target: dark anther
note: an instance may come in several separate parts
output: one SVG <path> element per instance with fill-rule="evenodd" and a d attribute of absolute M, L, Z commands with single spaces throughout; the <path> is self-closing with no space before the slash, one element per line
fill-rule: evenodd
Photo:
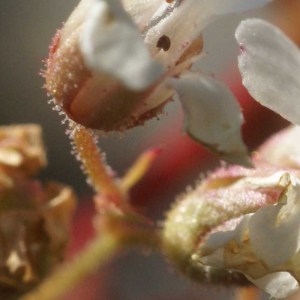
<path fill-rule="evenodd" d="M 171 45 L 171 41 L 169 37 L 165 35 L 162 35 L 158 40 L 156 46 L 157 48 L 162 49 L 165 51 L 168 51 L 169 50 Z"/>

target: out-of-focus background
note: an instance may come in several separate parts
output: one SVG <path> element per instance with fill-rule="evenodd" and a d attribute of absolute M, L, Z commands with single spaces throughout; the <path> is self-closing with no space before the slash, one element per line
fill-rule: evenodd
<path fill-rule="evenodd" d="M 0 104 L 0 125 L 20 123 L 39 123 L 44 129 L 44 138 L 48 152 L 49 166 L 43 173 L 43 178 L 51 178 L 72 185 L 82 198 L 88 197 L 92 192 L 87 185 L 78 165 L 71 153 L 69 142 L 65 133 L 66 127 L 61 124 L 61 117 L 51 110 L 51 106 L 47 104 L 48 98 L 43 87 L 43 79 L 40 75 L 48 52 L 48 47 L 56 30 L 60 28 L 78 1 L 74 0 L 26 0 L 0 1 Z M 171 102 L 166 109 L 166 114 L 158 120 L 152 120 L 143 127 L 132 130 L 122 136 L 116 134 L 100 139 L 101 148 L 106 152 L 109 164 L 122 175 L 139 153 L 151 146 L 158 146 L 163 149 L 163 153 L 140 188 L 134 191 L 138 203 L 145 212 L 159 219 L 178 193 L 188 185 L 193 183 L 200 173 L 219 164 L 216 157 L 208 155 L 207 151 L 185 138 L 181 130 L 182 116 L 179 103 Z M 126 300 L 149 299 L 220 299 L 232 298 L 233 291 L 220 288 L 199 288 L 173 273 L 160 256 L 154 255 L 146 257 L 133 253 L 120 257 L 106 271 L 107 276 L 102 276 L 101 285 L 98 277 L 91 279 L 87 285 L 91 289 L 84 289 L 83 299 L 79 291 L 72 299 Z M 223 18 L 207 28 L 204 33 L 205 55 L 199 65 L 202 71 L 224 79 L 247 106 L 247 101 L 251 101 L 244 90 L 240 88 L 239 77 L 236 71 L 236 56 L 239 50 L 234 38 L 234 31 L 240 20 L 249 16 L 259 16 L 271 18 L 275 20 L 280 19 L 280 11 L 274 12 L 271 16 L 262 10 Z M 258 105 L 249 104 L 250 110 L 244 109 L 250 120 L 245 131 L 245 138 L 250 148 L 257 146 L 273 129 L 283 126 L 283 122 L 265 110 L 259 110 Z M 80 223 L 75 230 L 83 236 L 89 232 L 88 225 Z M 292 0 L 281 0 L 282 4 L 296 2 Z M 93 291 L 89 296 L 88 290 Z"/>

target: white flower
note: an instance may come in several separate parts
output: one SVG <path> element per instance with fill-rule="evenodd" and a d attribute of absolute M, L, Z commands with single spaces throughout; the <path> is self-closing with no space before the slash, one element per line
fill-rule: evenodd
<path fill-rule="evenodd" d="M 236 227 L 230 230 L 220 231 L 211 234 L 201 248 L 201 251 L 193 256 L 194 260 L 209 266 L 229 269 L 242 272 L 248 279 L 271 295 L 272 297 L 281 298 L 285 297 L 292 293 L 299 288 L 300 272 L 300 267 L 298 259 L 300 258 L 300 182 L 298 178 L 290 174 L 281 172 L 278 172 L 271 176 L 264 178 L 258 178 L 255 183 L 248 179 L 249 183 L 252 183 L 254 189 L 272 188 L 283 187 L 283 192 L 276 204 L 265 206 L 257 210 L 257 212 L 245 215 L 240 221 Z"/>
<path fill-rule="evenodd" d="M 156 80 L 161 79 L 163 72 L 170 71 L 170 75 L 175 75 L 187 66 L 177 66 L 182 62 L 188 65 L 195 60 L 194 55 L 202 50 L 200 45 L 194 45 L 199 49 L 194 49 L 193 55 L 188 56 L 186 52 L 201 36 L 202 30 L 213 20 L 218 16 L 237 11 L 236 6 L 239 1 L 235 0 L 192 0 L 156 1 L 126 0 L 122 1 L 118 0 L 89 0 L 91 6 L 89 10 L 81 37 L 81 46 L 84 56 L 90 67 L 100 72 L 106 71 L 119 79 L 127 86 L 132 89 L 143 89 L 150 85 Z M 248 3 L 245 9 L 255 6 Z M 184 53 L 188 57 L 183 57 Z"/>
<path fill-rule="evenodd" d="M 191 136 L 222 155 L 224 159 L 241 163 L 247 163 L 247 151 L 241 139 L 240 128 L 243 121 L 242 115 L 233 95 L 221 84 L 209 77 L 204 77 L 197 73 L 187 72 L 198 58 L 202 48 L 202 29 L 219 16 L 256 7 L 253 1 L 227 0 L 175 0 L 171 1 L 151 0 L 82 0 L 62 29 L 57 47 L 51 52 L 46 73 L 47 88 L 57 102 L 67 113 L 69 117 L 77 122 L 89 127 L 106 131 L 123 130 L 140 124 L 159 113 L 166 102 L 176 96 L 181 100 L 186 114 L 186 129 Z"/>
<path fill-rule="evenodd" d="M 299 127 L 291 127 L 264 145 L 259 152 L 258 157 L 266 162 L 276 165 L 287 170 L 278 172 L 269 177 L 261 178 L 254 184 L 253 189 L 268 187 L 282 187 L 283 191 L 278 200 L 275 204 L 266 205 L 253 213 L 244 215 L 232 228 L 225 228 L 212 233 L 204 243 L 198 253 L 194 255 L 193 259 L 201 264 L 213 267 L 223 268 L 241 272 L 252 282 L 275 298 L 284 298 L 299 289 L 300 275 L 300 193 L 299 166 L 299 154 L 297 145 L 299 138 Z M 255 19 L 251 19 L 242 22 L 236 32 L 236 37 L 241 46 L 242 51 L 239 60 L 239 66 L 243 79 L 244 84 L 252 96 L 259 102 L 280 114 L 295 124 L 300 124 L 300 51 L 279 29 L 264 21 Z"/>

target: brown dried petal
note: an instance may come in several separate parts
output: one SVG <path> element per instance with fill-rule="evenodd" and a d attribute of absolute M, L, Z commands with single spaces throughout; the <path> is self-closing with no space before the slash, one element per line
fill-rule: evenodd
<path fill-rule="evenodd" d="M 43 209 L 43 216 L 45 223 L 45 229 L 50 239 L 50 245 L 51 251 L 55 252 L 56 255 L 61 255 L 69 239 L 70 234 L 70 230 L 72 218 L 76 205 L 76 196 L 71 188 L 57 183 L 52 182 L 47 184 L 46 189 L 47 194 L 49 198 L 49 201 Z"/>
<path fill-rule="evenodd" d="M 4 169 L 4 172 L 16 170 L 27 175 L 30 175 L 34 174 L 47 164 L 46 157 L 41 135 L 42 134 L 41 129 L 38 125 L 29 124 L 27 125 L 20 125 L 4 126 L 0 127 L 0 168 Z"/>
<path fill-rule="evenodd" d="M 44 188 L 38 181 L 22 181 L 14 184 L 13 188 L 3 190 L 0 194 L 0 297 L 8 297 L 15 293 L 23 293 L 38 283 L 44 276 L 48 274 L 55 265 L 63 259 L 65 249 L 69 236 L 72 216 L 75 206 L 75 195 L 71 189 L 57 183 L 48 183 Z"/>

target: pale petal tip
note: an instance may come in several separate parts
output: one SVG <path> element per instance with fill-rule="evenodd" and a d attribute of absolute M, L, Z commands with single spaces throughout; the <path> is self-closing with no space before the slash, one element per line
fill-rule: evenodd
<path fill-rule="evenodd" d="M 160 64 L 153 59 L 144 43 L 139 31 L 119 1 L 116 1 L 112 4 L 105 1 L 94 2 L 86 17 L 86 21 L 82 29 L 80 40 L 80 47 L 87 66 L 96 72 L 102 73 L 106 73 L 122 83 L 129 88 L 133 90 L 142 90 L 154 84 L 163 74 L 165 70 Z"/>
<path fill-rule="evenodd" d="M 254 26 L 255 27 L 261 24 L 267 24 L 267 22 L 260 19 L 254 18 L 251 18 L 241 21 L 237 28 L 235 32 L 235 37 L 239 44 L 243 45 L 244 39 L 244 33 L 247 32 L 252 32 Z"/>
<path fill-rule="evenodd" d="M 243 119 L 239 106 L 234 96 L 225 85 L 213 78 L 190 72 L 186 72 L 179 77 L 169 81 L 177 93 L 182 104 L 185 115 L 185 130 L 193 139 L 207 147 L 213 152 L 218 154 L 223 159 L 230 163 L 241 164 L 247 166 L 251 165 L 247 154 L 247 150 L 242 140 L 240 130 Z"/>
<path fill-rule="evenodd" d="M 221 157 L 224 161 L 230 164 L 240 165 L 245 167 L 248 168 L 253 168 L 253 164 L 248 153 L 246 151 L 244 152 L 240 152 L 236 153 L 236 152 L 222 154 Z"/>
<path fill-rule="evenodd" d="M 298 103 L 300 92 L 300 82 L 299 78 L 300 62 L 300 55 L 299 48 L 280 29 L 268 22 L 260 19 L 248 19 L 241 22 L 236 31 L 235 36 L 237 41 L 240 45 L 242 51 L 238 58 L 238 64 L 242 79 L 243 84 L 254 99 L 264 106 L 272 110 L 291 122 L 300 125 L 300 107 Z"/>

